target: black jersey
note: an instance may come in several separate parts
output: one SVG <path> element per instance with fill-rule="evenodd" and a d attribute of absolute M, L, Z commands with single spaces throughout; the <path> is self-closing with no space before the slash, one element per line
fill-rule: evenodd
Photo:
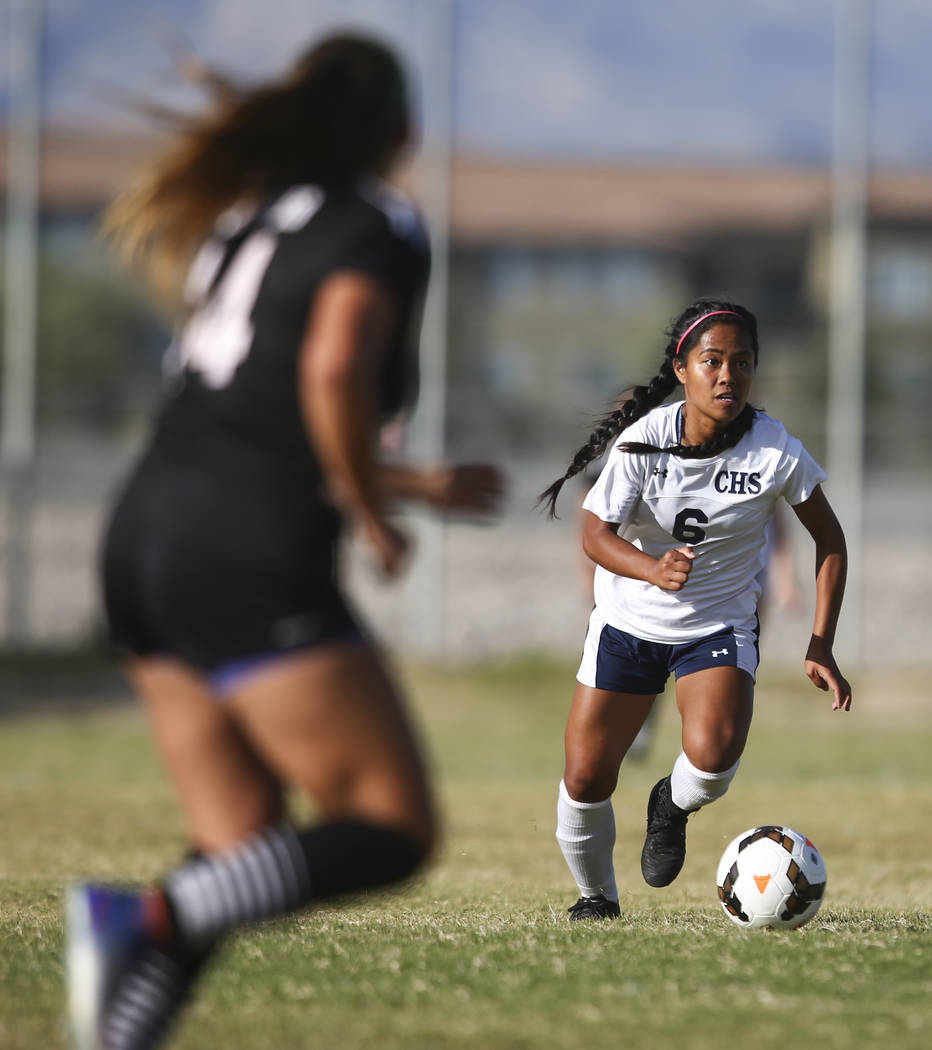
<path fill-rule="evenodd" d="M 373 181 L 349 185 L 293 187 L 261 207 L 226 212 L 194 261 L 186 288 L 189 316 L 166 357 L 167 391 L 151 443 L 124 490 L 111 521 L 104 553 L 104 585 L 112 638 L 135 653 L 170 652 L 208 671 L 241 658 L 328 640 L 352 629 L 353 620 L 336 585 L 335 550 L 340 518 L 323 488 L 321 473 L 302 420 L 297 375 L 299 353 L 317 289 L 335 271 L 363 272 L 385 285 L 399 305 L 399 318 L 378 379 L 378 405 L 388 418 L 414 399 L 417 381 L 416 328 L 429 265 L 428 240 L 415 209 L 383 184 Z"/>
<path fill-rule="evenodd" d="M 299 408 L 296 378 L 298 355 L 317 288 L 334 271 L 358 271 L 374 277 L 392 292 L 400 308 L 396 331 L 384 358 L 377 399 L 385 417 L 412 403 L 417 391 L 416 325 L 428 270 L 428 241 L 417 212 L 402 196 L 373 178 L 356 184 L 294 186 L 260 209 L 233 209 L 224 214 L 192 265 L 185 291 L 189 317 L 166 357 L 167 395 L 153 443 L 154 450 L 191 456 L 220 449 L 223 455 L 272 460 L 275 469 L 317 473 Z"/>

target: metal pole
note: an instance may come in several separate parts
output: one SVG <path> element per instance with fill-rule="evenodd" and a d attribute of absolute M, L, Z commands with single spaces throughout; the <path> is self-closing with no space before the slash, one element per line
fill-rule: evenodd
<path fill-rule="evenodd" d="M 828 367 L 827 445 L 828 493 L 847 536 L 849 568 L 845 605 L 835 647 L 838 658 L 851 666 L 862 659 L 863 608 L 864 395 L 865 389 L 870 76 L 870 0 L 836 0 L 836 59 L 834 113 L 833 196 L 831 247 L 830 316 Z"/>
<path fill-rule="evenodd" d="M 5 303 L 2 418 L 0 429 L 0 463 L 4 477 L 4 502 L 6 506 L 6 627 L 8 640 L 22 645 L 29 639 L 29 534 L 31 530 L 36 433 L 35 412 L 37 261 L 40 155 L 40 64 L 42 13 L 42 0 L 11 0 L 8 43 L 9 91 L 5 257 Z"/>
<path fill-rule="evenodd" d="M 447 333 L 449 266 L 449 214 L 452 137 L 452 86 L 454 51 L 454 0 L 424 0 L 422 7 L 424 18 L 423 78 L 424 140 L 419 175 L 421 205 L 430 229 L 432 253 L 431 281 L 423 318 L 421 344 L 421 386 L 417 410 L 412 420 L 409 451 L 413 459 L 427 463 L 439 463 L 445 456 Z M 417 555 L 407 593 L 409 608 L 406 617 L 406 642 L 422 654 L 442 656 L 445 648 L 445 526 L 439 518 L 419 521 Z"/>

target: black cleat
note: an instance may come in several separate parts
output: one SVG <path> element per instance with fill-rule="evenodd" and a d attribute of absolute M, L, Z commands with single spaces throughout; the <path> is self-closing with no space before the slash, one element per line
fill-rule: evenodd
<path fill-rule="evenodd" d="M 591 919 L 617 919 L 620 915 L 619 905 L 600 894 L 594 897 L 581 896 L 575 904 L 567 910 L 571 921 Z"/>
<path fill-rule="evenodd" d="M 689 811 L 683 810 L 672 801 L 670 790 L 670 776 L 659 781 L 650 793 L 647 811 L 647 831 L 641 857 L 641 870 L 646 883 L 653 887 L 662 887 L 671 884 L 682 869 L 686 854 L 686 827 Z"/>

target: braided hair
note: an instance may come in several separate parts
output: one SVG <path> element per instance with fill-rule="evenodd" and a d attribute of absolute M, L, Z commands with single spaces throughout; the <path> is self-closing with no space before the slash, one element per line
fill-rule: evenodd
<path fill-rule="evenodd" d="M 599 420 L 585 444 L 577 451 L 564 474 L 539 495 L 538 504 L 546 507 L 551 517 L 556 517 L 556 502 L 564 483 L 603 455 L 612 441 L 628 427 L 665 401 L 678 385 L 673 362 L 684 357 L 713 324 L 735 324 L 741 328 L 750 342 L 756 366 L 759 348 L 756 317 L 744 307 L 724 300 L 702 298 L 693 302 L 679 315 L 666 332 L 668 339 L 659 371 L 646 385 L 634 387 L 619 405 Z M 747 403 L 740 413 L 725 429 L 699 445 L 686 446 L 679 443 L 663 448 L 643 442 L 623 442 L 618 447 L 626 452 L 635 454 L 664 452 L 686 458 L 704 458 L 713 456 L 735 445 L 752 426 L 757 411 Z"/>

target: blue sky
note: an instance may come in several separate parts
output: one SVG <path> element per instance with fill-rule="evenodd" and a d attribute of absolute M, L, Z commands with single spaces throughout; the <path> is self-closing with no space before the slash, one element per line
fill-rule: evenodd
<path fill-rule="evenodd" d="M 509 157 L 639 163 L 678 160 L 716 164 L 823 164 L 830 157 L 835 13 L 837 0 L 530 0 L 158 0 L 46 0 L 46 98 L 49 114 L 59 122 L 125 122 L 128 116 L 104 99 L 116 87 L 164 98 L 179 98 L 165 41 L 180 34 L 207 60 L 249 79 L 274 74 L 318 33 L 342 24 L 364 27 L 390 38 L 425 77 L 450 75 L 455 143 L 464 149 Z M 932 92 L 932 0 L 873 0 L 871 158 L 880 166 L 911 169 L 932 167 L 932 124 L 927 111 Z M 443 62 L 443 8 L 451 3 L 454 21 L 452 67 Z M 428 128 L 436 118 L 439 95 L 428 88 L 423 101 Z"/>

